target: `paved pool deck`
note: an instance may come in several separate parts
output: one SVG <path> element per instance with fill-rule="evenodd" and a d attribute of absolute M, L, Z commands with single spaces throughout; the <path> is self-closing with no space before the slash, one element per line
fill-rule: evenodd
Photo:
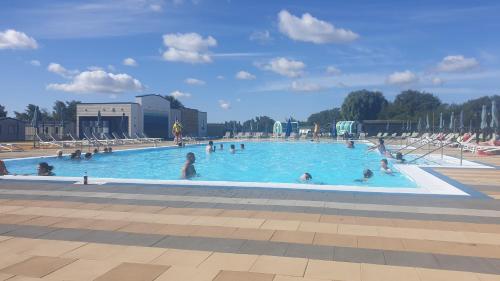
<path fill-rule="evenodd" d="M 191 280 L 222 281 L 267 280 L 271 281 L 380 280 L 468 280 L 481 281 L 500 280 L 500 199 L 500 157 L 477 157 L 466 153 L 467 159 L 493 165 L 495 169 L 435 168 L 436 172 L 487 196 L 482 197 L 434 196 L 303 190 L 280 190 L 256 188 L 198 187 L 126 184 L 82 185 L 51 181 L 37 182 L 0 179 L 0 280 L 107 280 L 134 281 Z M 458 152 L 450 149 L 445 154 L 452 155 Z"/>

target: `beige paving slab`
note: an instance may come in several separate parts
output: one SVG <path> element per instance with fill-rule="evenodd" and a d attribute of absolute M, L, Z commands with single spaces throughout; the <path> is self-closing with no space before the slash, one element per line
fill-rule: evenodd
<path fill-rule="evenodd" d="M 0 255 L 2 254 L 15 253 L 20 253 L 29 250 L 46 240 L 42 240 L 25 238 L 19 238 L 15 237 L 15 238 L 10 239 L 0 242 Z"/>
<path fill-rule="evenodd" d="M 259 256 L 253 255 L 238 254 L 224 253 L 214 253 L 205 260 L 197 267 L 204 269 L 217 269 L 222 270 L 245 271 L 249 271 L 252 266 L 255 262 Z"/>
<path fill-rule="evenodd" d="M 298 277 L 282 275 L 276 275 L 273 281 L 332 281 L 334 280 L 324 279 L 310 278 Z"/>
<path fill-rule="evenodd" d="M 76 249 L 86 244 L 87 243 L 81 242 L 64 241 L 48 240 L 40 240 L 37 244 L 24 251 L 19 253 L 28 255 L 37 256 L 45 256 L 58 257 L 66 253 Z"/>
<path fill-rule="evenodd" d="M 22 255 L 14 253 L 4 253 L 0 254 L 0 269 L 2 269 L 12 265 L 26 260 L 29 258 L 31 258 L 31 256 L 26 255 Z"/>
<path fill-rule="evenodd" d="M 272 274 L 277 274 L 293 276 L 303 276 L 308 260 L 303 258 L 278 257 L 276 256 L 260 256 L 253 265 L 250 270 L 252 272 L 256 272 Z"/>
<path fill-rule="evenodd" d="M 232 237 L 236 239 L 257 240 L 261 240 L 265 241 L 269 240 L 272 236 L 274 234 L 275 230 L 262 229 L 255 229 L 239 228 L 234 232 L 232 233 Z"/>
<path fill-rule="evenodd" d="M 348 235 L 335 234 L 321 233 L 315 233 L 315 236 L 313 242 L 314 245 L 340 246 L 349 247 L 356 247 L 357 245 L 357 241 L 356 236 Z"/>
<path fill-rule="evenodd" d="M 353 225 L 343 224 L 339 224 L 338 227 L 338 233 L 341 234 L 347 235 L 364 236 L 377 236 L 379 235 L 377 229 L 377 227 L 373 226 Z"/>
<path fill-rule="evenodd" d="M 281 230 L 277 230 L 274 234 L 270 240 L 273 241 L 279 242 L 294 243 L 307 244 L 311 244 L 314 238 L 314 234 L 313 232 L 291 231 Z"/>
<path fill-rule="evenodd" d="M 212 281 L 216 277 L 220 270 L 216 269 L 203 269 L 191 267 L 181 266 L 171 266 L 168 270 L 158 277 L 155 281 Z"/>
<path fill-rule="evenodd" d="M 317 222 L 301 222 L 301 223 L 298 229 L 300 231 L 314 232 L 325 233 L 331 233 L 335 234 L 338 233 L 338 224 L 331 223 Z"/>
<path fill-rule="evenodd" d="M 114 268 L 95 279 L 95 281 L 150 281 L 154 280 L 163 273 L 170 267 L 162 265 L 155 265 L 135 263 L 122 263 Z"/>
<path fill-rule="evenodd" d="M 157 258 L 163 254 L 167 251 L 167 249 L 150 247 L 126 246 L 125 245 L 122 249 L 112 253 L 111 255 L 106 258 L 106 260 L 110 260 L 119 262 L 142 263 L 150 263 Z"/>
<path fill-rule="evenodd" d="M 3 281 L 8 279 L 14 276 L 11 274 L 0 273 L 0 281 Z"/>
<path fill-rule="evenodd" d="M 300 224 L 300 221 L 288 220 L 290 221 L 282 220 L 266 220 L 262 225 L 260 228 L 262 229 L 283 230 L 288 230 L 293 231 L 297 230 Z"/>
<path fill-rule="evenodd" d="M 3 271 L 1 272 L 9 274 L 40 278 L 75 261 L 76 259 L 52 257 L 36 256 L 30 258 L 26 260 L 12 265 L 1 270 Z"/>
<path fill-rule="evenodd" d="M 121 263 L 117 261 L 101 260 L 92 260 L 80 259 L 60 269 L 55 271 L 48 275 L 43 278 L 45 280 L 56 280 L 79 281 L 91 281 L 109 271 L 114 268 Z"/>
<path fill-rule="evenodd" d="M 403 267 L 382 265 L 370 264 L 361 264 L 361 279 L 364 281 L 416 281 L 420 281 L 420 279 L 416 269 L 409 267 Z"/>
<path fill-rule="evenodd" d="M 311 278 L 327 279 L 338 280 L 347 280 L 349 281 L 353 280 L 361 281 L 361 268 L 360 264 L 343 262 L 329 261 L 313 260 L 309 260 L 305 273 L 304 277 Z"/>
<path fill-rule="evenodd" d="M 486 274 L 478 274 L 480 273 L 476 274 L 478 278 L 482 281 L 500 281 L 500 275 Z"/>
<path fill-rule="evenodd" d="M 268 274 L 251 272 L 229 271 L 220 271 L 218 275 L 212 280 L 215 281 L 268 281 L 273 281 L 274 277 L 274 275 L 272 274 Z"/>
<path fill-rule="evenodd" d="M 113 245 L 94 243 L 89 243 L 85 245 L 67 253 L 62 256 L 63 257 L 79 259 L 102 260 L 107 259 L 121 251 L 123 251 L 126 246 Z"/>
<path fill-rule="evenodd" d="M 460 271 L 437 270 L 433 269 L 416 268 L 416 269 L 421 280 L 430 281 L 451 281 L 449 280 L 458 281 L 480 281 L 479 277 L 475 273 Z"/>
<path fill-rule="evenodd" d="M 166 251 L 151 262 L 154 264 L 169 265 L 180 267 L 179 266 L 195 267 L 199 265 L 209 257 L 213 252 L 203 251 L 182 250 L 176 249 L 166 249 Z"/>

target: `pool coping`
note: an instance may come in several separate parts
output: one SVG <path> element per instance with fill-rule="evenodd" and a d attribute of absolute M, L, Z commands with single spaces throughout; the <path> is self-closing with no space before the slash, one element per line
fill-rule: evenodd
<path fill-rule="evenodd" d="M 437 172 L 432 168 L 471 168 L 475 169 L 482 168 L 488 169 L 493 167 L 472 161 L 464 160 L 481 166 L 458 167 L 456 166 L 436 166 L 428 165 L 424 166 L 414 165 L 404 165 L 394 164 L 395 168 L 415 182 L 417 186 L 416 188 L 398 187 L 370 187 L 359 185 L 324 185 L 297 183 L 276 183 L 254 182 L 212 181 L 170 180 L 141 179 L 103 178 L 89 178 L 90 184 L 104 184 L 108 183 L 127 184 L 140 184 L 174 186 L 189 186 L 193 187 L 200 186 L 210 187 L 245 188 L 266 188 L 320 191 L 357 192 L 385 194 L 437 195 L 444 196 L 454 196 L 480 198 L 491 198 L 486 195 Z M 5 179 L 16 180 L 72 182 L 76 184 L 83 184 L 83 177 L 77 177 L 55 176 L 51 177 L 33 176 L 13 175 L 2 176 Z M 114 151 L 113 153 L 141 150 L 160 149 L 174 149 L 178 147 L 174 145 L 168 145 L 164 146 L 144 147 L 118 150 Z M 31 157 L 7 159 L 3 161 L 14 161 L 28 159 L 32 159 L 55 158 L 57 156 L 42 156 L 40 157 Z M 205 143 L 187 144 L 186 147 L 207 145 Z M 367 140 L 361 140 L 358 142 L 367 143 L 372 143 Z M 228 143 L 226 140 L 217 143 Z M 446 155 L 446 157 L 457 159 L 454 157 Z M 240 142 L 243 140 L 235 140 L 234 142 Z M 416 172 L 419 176 L 415 176 Z"/>

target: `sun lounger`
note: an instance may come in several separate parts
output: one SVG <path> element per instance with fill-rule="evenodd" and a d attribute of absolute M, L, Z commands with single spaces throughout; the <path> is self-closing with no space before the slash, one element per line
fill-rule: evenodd
<path fill-rule="evenodd" d="M 223 139 L 230 139 L 231 135 L 231 132 L 230 131 L 226 131 L 225 136 L 224 134 Z"/>
<path fill-rule="evenodd" d="M 63 146 L 63 145 L 57 142 L 56 142 L 49 140 L 44 139 L 37 134 L 35 134 L 36 137 L 38 141 L 40 146 L 54 147 L 58 147 L 62 148 Z"/>
<path fill-rule="evenodd" d="M 0 146 L 0 152 L 16 152 L 23 151 L 25 150 L 21 147 L 15 144 L 9 143 L 1 143 Z"/>

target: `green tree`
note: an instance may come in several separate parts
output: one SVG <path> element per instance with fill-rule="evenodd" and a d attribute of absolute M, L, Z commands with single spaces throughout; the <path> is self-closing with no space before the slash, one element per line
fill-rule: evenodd
<path fill-rule="evenodd" d="M 6 117 L 7 115 L 7 111 L 6 111 L 4 106 L 0 105 L 0 117 Z"/>
<path fill-rule="evenodd" d="M 180 109 L 185 107 L 179 100 L 172 96 L 168 95 L 167 95 L 163 97 L 169 101 L 170 101 L 170 105 L 172 109 Z"/>
<path fill-rule="evenodd" d="M 37 106 L 33 104 L 28 104 L 24 112 L 20 112 L 14 111 L 15 117 L 18 119 L 29 122 L 33 119 L 34 114 L 37 108 Z"/>
<path fill-rule="evenodd" d="M 389 104 L 381 92 L 375 91 L 361 90 L 352 92 L 345 98 L 341 108 L 342 115 L 345 119 L 354 121 L 371 120 L 377 119 L 380 112 Z"/>
<path fill-rule="evenodd" d="M 336 119 L 338 121 L 341 117 L 341 113 L 339 108 L 332 108 L 334 109 L 325 110 L 315 113 L 312 114 L 308 117 L 307 122 L 310 125 L 317 123 L 321 125 L 323 127 L 333 122 L 333 119 Z"/>
<path fill-rule="evenodd" d="M 72 122 L 76 122 L 76 112 L 77 104 L 82 103 L 79 101 L 74 100 L 65 102 L 57 100 L 54 104 L 53 108 L 52 117 L 54 120 L 59 121 Z"/>
<path fill-rule="evenodd" d="M 394 102 L 388 104 L 381 113 L 380 117 L 384 119 L 396 119 L 403 120 L 415 118 L 424 114 L 428 113 L 433 112 L 441 106 L 441 102 L 440 99 L 432 94 L 413 90 L 407 90 L 402 92 L 396 96 Z"/>
<path fill-rule="evenodd" d="M 267 116 L 257 116 L 257 117 L 244 121 L 242 125 L 241 124 L 243 130 L 248 131 L 251 129 L 254 131 L 264 132 L 265 131 L 269 132 L 272 128 L 275 121 L 271 118 Z"/>

